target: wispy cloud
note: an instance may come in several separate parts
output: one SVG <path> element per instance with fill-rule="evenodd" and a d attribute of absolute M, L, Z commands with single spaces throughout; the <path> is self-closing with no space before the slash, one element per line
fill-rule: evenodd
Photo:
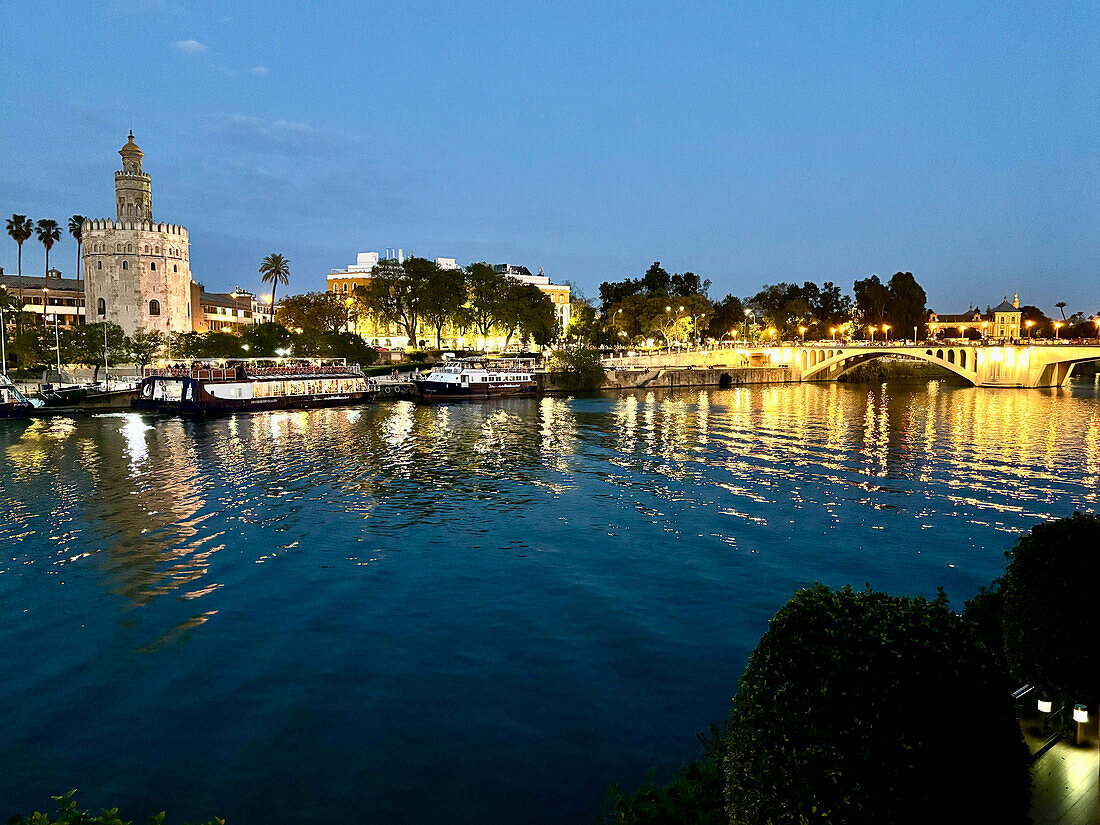
<path fill-rule="evenodd" d="M 181 52 L 187 54 L 199 54 L 208 51 L 208 47 L 196 40 L 192 39 L 187 39 L 173 42 L 172 47 Z"/>
<path fill-rule="evenodd" d="M 255 66 L 250 69 L 251 74 L 257 77 L 266 77 L 269 75 L 269 71 L 266 67 L 262 66 Z"/>
<path fill-rule="evenodd" d="M 210 139 L 221 142 L 239 152 L 249 152 L 261 155 L 312 156 L 328 156 L 349 149 L 349 143 L 347 139 L 331 131 L 318 129 L 308 124 L 281 119 L 273 121 L 242 115 L 223 115 L 212 118 L 205 127 Z"/>

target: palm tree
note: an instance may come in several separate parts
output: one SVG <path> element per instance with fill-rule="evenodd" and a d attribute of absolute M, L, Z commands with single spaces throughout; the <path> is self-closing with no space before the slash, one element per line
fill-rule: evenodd
<path fill-rule="evenodd" d="M 1062 301 L 1055 304 L 1056 307 L 1060 310 L 1063 320 L 1067 320 L 1065 314 L 1064 309 L 1067 305 L 1067 302 Z"/>
<path fill-rule="evenodd" d="M 69 233 L 77 240 L 76 266 L 77 278 L 80 279 L 82 241 L 81 234 L 82 224 L 87 219 L 83 216 L 78 214 L 70 217 L 68 224 Z"/>
<path fill-rule="evenodd" d="M 42 219 L 37 222 L 35 229 L 38 239 L 43 245 L 45 249 L 46 275 L 48 276 L 49 269 L 48 260 L 50 250 L 55 243 L 59 243 L 61 239 L 60 231 L 60 227 L 57 222 L 51 219 Z"/>
<path fill-rule="evenodd" d="M 18 243 L 18 275 L 21 276 L 21 251 L 22 243 L 33 235 L 33 226 L 31 221 L 24 215 L 13 214 L 6 222 L 7 233 Z"/>
<path fill-rule="evenodd" d="M 276 291 L 278 284 L 287 285 L 290 273 L 288 260 L 278 253 L 272 253 L 264 258 L 258 270 L 262 277 L 262 283 L 272 283 L 272 309 L 274 312 Z"/>

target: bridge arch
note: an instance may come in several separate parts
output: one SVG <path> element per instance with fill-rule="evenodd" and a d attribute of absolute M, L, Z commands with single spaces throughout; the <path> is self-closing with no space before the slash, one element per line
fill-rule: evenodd
<path fill-rule="evenodd" d="M 867 362 L 885 357 L 893 356 L 931 363 L 957 375 L 972 384 L 977 384 L 977 373 L 971 367 L 976 367 L 976 359 L 967 356 L 967 349 L 939 349 L 934 352 L 930 349 L 877 347 L 830 350 L 818 350 L 814 355 L 807 355 L 805 349 L 797 362 L 805 365 L 802 370 L 801 380 L 834 380 Z"/>

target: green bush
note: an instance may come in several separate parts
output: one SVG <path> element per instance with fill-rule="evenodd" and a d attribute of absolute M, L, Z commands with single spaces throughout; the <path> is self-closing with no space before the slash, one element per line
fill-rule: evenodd
<path fill-rule="evenodd" d="M 728 816 L 739 825 L 782 825 L 786 823 L 928 823 L 1027 823 L 1029 802 L 1028 752 L 1016 721 L 1009 686 L 986 647 L 977 641 L 968 623 L 948 610 L 946 599 L 900 598 L 870 591 L 832 590 L 819 585 L 800 592 L 777 613 L 751 657 L 730 713 L 724 759 Z"/>
<path fill-rule="evenodd" d="M 594 349 L 572 349 L 553 352 L 550 363 L 550 371 L 555 374 L 555 383 L 566 390 L 593 391 L 601 388 L 605 379 L 605 372 L 601 364 L 599 351 Z"/>
<path fill-rule="evenodd" d="M 52 797 L 57 807 L 57 813 L 52 816 L 37 811 L 28 817 L 13 816 L 7 820 L 8 825 L 131 825 L 131 822 L 120 818 L 118 808 L 106 809 L 97 814 L 93 814 L 89 811 L 82 811 L 77 807 L 74 797 L 75 789 L 63 795 Z M 166 816 L 163 811 L 149 818 L 150 825 L 163 825 Z M 202 825 L 225 825 L 225 820 L 215 817 Z"/>
<path fill-rule="evenodd" d="M 1003 616 L 1004 643 L 1009 666 L 1019 681 L 1036 685 L 1049 696 L 1060 696 L 1073 702 L 1095 703 L 1100 700 L 1100 654 L 1094 644 L 1100 627 L 1100 603 L 1096 593 L 1100 572 L 1100 552 L 1096 545 L 1100 530 L 1100 516 L 1076 513 L 1071 517 L 1037 525 L 1014 544 L 1006 573 L 1002 580 L 1004 593 Z"/>
<path fill-rule="evenodd" d="M 709 737 L 704 737 L 703 755 L 680 770 L 669 784 L 662 786 L 655 784 L 655 771 L 650 771 L 645 782 L 635 794 L 627 796 L 615 785 L 609 790 L 609 806 L 611 811 L 604 821 L 610 825 L 725 825 L 729 820 L 724 809 L 723 796 L 725 784 L 722 763 L 724 732 L 716 725 L 712 724 Z"/>

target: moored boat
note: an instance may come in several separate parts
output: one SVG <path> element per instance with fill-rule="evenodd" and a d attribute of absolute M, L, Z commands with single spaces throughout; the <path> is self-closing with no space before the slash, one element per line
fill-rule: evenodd
<path fill-rule="evenodd" d="M 371 402 L 378 392 L 373 382 L 364 375 L 357 364 L 348 365 L 344 359 L 259 358 L 194 361 L 188 364 L 165 364 L 147 368 L 132 407 L 141 410 L 201 416 L 274 409 L 295 409 L 360 404 Z"/>
<path fill-rule="evenodd" d="M 414 382 L 421 399 L 426 401 L 447 400 L 467 400 L 500 397 L 528 396 L 537 394 L 538 386 L 534 376 L 535 360 L 523 358 L 495 359 L 479 358 L 462 358 L 448 361 Z"/>
<path fill-rule="evenodd" d="M 34 405 L 16 388 L 7 375 L 0 374 L 0 419 L 19 419 L 30 418 Z"/>

